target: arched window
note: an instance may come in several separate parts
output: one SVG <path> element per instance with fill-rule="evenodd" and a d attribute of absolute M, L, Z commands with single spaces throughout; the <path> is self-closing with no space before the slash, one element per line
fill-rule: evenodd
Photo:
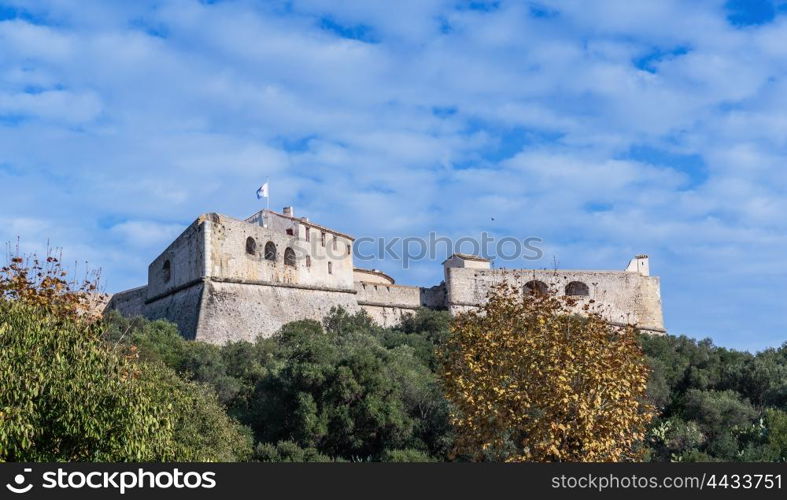
<path fill-rule="evenodd" d="M 246 240 L 246 253 L 250 255 L 255 255 L 256 253 L 256 242 L 253 237 L 248 237 Z"/>
<path fill-rule="evenodd" d="M 275 244 L 270 241 L 266 243 L 264 256 L 265 260 L 275 261 L 277 253 Z"/>
<path fill-rule="evenodd" d="M 525 284 L 525 293 L 530 294 L 542 294 L 544 295 L 548 293 L 548 289 L 547 285 L 543 282 L 538 280 L 531 280 Z"/>
<path fill-rule="evenodd" d="M 577 281 L 572 281 L 565 287 L 565 291 L 566 295 L 573 296 L 589 296 L 589 287 L 585 283 Z"/>
<path fill-rule="evenodd" d="M 171 277 L 171 265 L 170 260 L 166 260 L 163 265 L 162 268 L 162 276 L 163 280 L 165 283 L 170 281 Z"/>
<path fill-rule="evenodd" d="M 284 263 L 286 266 L 290 266 L 295 267 L 296 265 L 296 256 L 294 250 L 289 247 L 285 249 L 284 256 Z"/>

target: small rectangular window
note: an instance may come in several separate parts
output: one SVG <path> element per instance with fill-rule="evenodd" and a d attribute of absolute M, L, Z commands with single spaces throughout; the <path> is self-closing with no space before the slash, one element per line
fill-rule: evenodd
<path fill-rule="evenodd" d="M 336 251 L 337 249 L 337 239 L 339 239 L 335 236 L 334 236 L 332 241 L 333 241 L 332 247 L 333 245 L 333 250 Z"/>
<path fill-rule="evenodd" d="M 332 262 L 328 262 L 328 274 L 332 274 Z"/>
<path fill-rule="evenodd" d="M 326 236 L 325 232 L 321 232 L 321 244 L 324 248 L 325 246 L 325 236 Z"/>
<path fill-rule="evenodd" d="M 286 230 L 286 234 L 292 236 L 294 233 L 292 228 L 290 228 Z"/>
<path fill-rule="evenodd" d="M 306 227 L 305 230 L 305 238 L 306 242 L 309 242 L 310 240 L 310 228 Z"/>

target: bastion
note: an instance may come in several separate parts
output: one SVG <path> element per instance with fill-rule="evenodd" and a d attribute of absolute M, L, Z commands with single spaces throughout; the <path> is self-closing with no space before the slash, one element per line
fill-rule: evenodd
<path fill-rule="evenodd" d="M 573 297 L 577 313 L 581 314 L 586 303 L 613 325 L 634 325 L 648 333 L 664 333 L 659 278 L 650 275 L 648 257 L 643 255 L 634 257 L 624 271 L 493 269 L 489 260 L 476 255 L 454 254 L 443 262 L 444 281 L 432 287 L 404 286 L 380 270 L 355 268 L 353 264 L 353 237 L 294 215 L 293 207 L 285 207 L 282 213 L 265 209 L 244 220 L 213 213 L 201 215 L 149 265 L 147 285 L 114 294 L 109 301 L 106 310 L 115 310 L 126 317 L 141 316 L 151 319 L 166 319 L 175 323 L 186 338 L 219 344 L 271 336 L 286 323 L 301 319 L 321 320 L 335 306 L 353 312 L 364 310 L 381 326 L 393 326 L 422 307 L 447 310 L 454 314 L 482 306 L 493 286 L 508 282 L 526 293 L 552 292 Z"/>

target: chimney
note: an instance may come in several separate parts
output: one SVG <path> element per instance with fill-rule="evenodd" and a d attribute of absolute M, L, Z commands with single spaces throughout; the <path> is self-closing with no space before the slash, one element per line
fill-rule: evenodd
<path fill-rule="evenodd" d="M 294 217 L 294 208 L 291 206 L 287 206 L 283 208 L 283 215 L 290 217 Z"/>
<path fill-rule="evenodd" d="M 630 261 L 625 271 L 628 272 L 635 272 L 640 274 L 644 276 L 649 276 L 649 260 L 647 255 L 638 255 Z"/>

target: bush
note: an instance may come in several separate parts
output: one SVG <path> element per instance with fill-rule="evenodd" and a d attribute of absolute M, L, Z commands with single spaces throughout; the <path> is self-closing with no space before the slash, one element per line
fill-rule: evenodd
<path fill-rule="evenodd" d="M 144 374 L 144 368 L 110 350 L 101 342 L 95 329 L 73 320 L 60 317 L 39 307 L 19 302 L 0 301 L 0 388 L 0 461 L 46 462 L 57 461 L 145 461 L 174 459 L 173 421 L 166 406 L 158 403 L 160 389 Z"/>
<path fill-rule="evenodd" d="M 652 460 L 699 461 L 762 461 L 785 460 L 780 442 L 783 433 L 780 416 L 784 407 L 784 396 L 787 392 L 787 344 L 777 349 L 768 349 L 755 355 L 714 346 L 710 340 L 697 341 L 684 337 L 643 335 L 641 341 L 653 370 L 649 384 L 649 398 L 661 409 L 661 417 L 649 431 Z M 664 440 L 664 422 L 674 424 L 673 433 L 692 426 L 703 436 L 698 440 Z"/>
<path fill-rule="evenodd" d="M 410 449 L 405 449 L 403 450 L 387 450 L 383 455 L 383 461 L 388 462 L 401 462 L 405 463 L 428 462 L 435 462 L 436 460 L 425 453 L 423 451 Z"/>
<path fill-rule="evenodd" d="M 201 462 L 238 462 L 251 460 L 253 441 L 251 430 L 240 425 L 228 416 L 211 387 L 203 384 L 184 381 L 174 371 L 161 365 L 148 366 L 147 374 L 151 381 L 159 390 L 157 403 L 167 408 L 173 420 L 173 453 L 176 461 Z"/>
<path fill-rule="evenodd" d="M 99 324 L 90 324 L 57 316 L 38 307 L 18 302 L 0 301 L 0 416 L 0 461 L 235 461 L 248 459 L 252 453 L 250 433 L 228 418 L 211 389 L 179 378 L 173 371 L 161 364 L 136 361 L 135 348 L 119 350 L 101 340 Z"/>
<path fill-rule="evenodd" d="M 255 448 L 254 459 L 260 462 L 296 462 L 300 463 L 309 462 L 328 462 L 332 461 L 328 456 L 321 454 L 314 448 L 303 448 L 296 443 L 291 441 L 281 441 L 275 444 L 267 443 L 261 443 Z"/>
<path fill-rule="evenodd" d="M 90 292 L 96 288 L 88 283 L 73 291 L 56 259 L 48 258 L 44 266 L 34 259 L 31 268 L 26 267 L 21 258 L 14 257 L 9 265 L 0 269 L 0 388 L 0 461 L 147 461 L 188 460 L 211 461 L 247 460 L 251 455 L 251 439 L 249 433 L 226 415 L 211 389 L 182 379 L 163 364 L 181 358 L 184 345 L 170 324 L 137 320 L 134 325 L 149 335 L 143 339 L 144 360 L 139 360 L 139 348 L 123 339 L 131 328 L 116 332 L 90 312 Z"/>

